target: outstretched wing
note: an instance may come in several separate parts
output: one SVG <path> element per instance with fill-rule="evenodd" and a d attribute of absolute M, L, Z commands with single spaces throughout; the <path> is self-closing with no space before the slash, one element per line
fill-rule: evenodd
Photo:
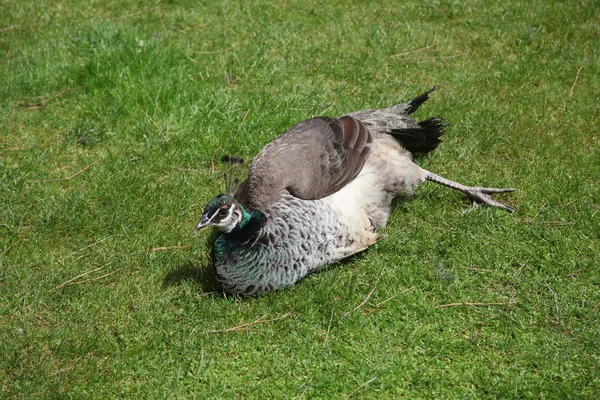
<path fill-rule="evenodd" d="M 295 197 L 307 200 L 319 199 L 334 193 L 353 180 L 362 169 L 371 151 L 369 145 L 372 141 L 372 135 L 362 122 L 349 116 L 338 118 L 318 117 L 298 123 L 262 149 L 250 166 L 248 178 L 235 196 L 252 208 L 260 208 L 271 205 L 279 200 L 281 191 L 286 190 Z"/>

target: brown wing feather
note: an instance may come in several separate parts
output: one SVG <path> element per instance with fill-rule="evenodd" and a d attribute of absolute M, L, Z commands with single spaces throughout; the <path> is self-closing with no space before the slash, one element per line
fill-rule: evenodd
<path fill-rule="evenodd" d="M 355 178 L 362 169 L 370 153 L 369 145 L 372 141 L 372 135 L 362 122 L 349 116 L 338 118 L 319 117 L 300 122 L 263 148 L 250 166 L 248 178 L 236 196 L 251 208 L 259 208 L 271 205 L 279 200 L 281 191 L 286 190 L 292 195 L 305 200 L 312 200 L 322 198 L 334 193 Z"/>

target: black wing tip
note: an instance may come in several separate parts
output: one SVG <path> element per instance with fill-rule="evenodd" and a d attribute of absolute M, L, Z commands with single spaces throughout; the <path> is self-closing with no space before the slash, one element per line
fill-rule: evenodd
<path fill-rule="evenodd" d="M 394 129 L 390 132 L 395 139 L 402 144 L 405 149 L 412 153 L 427 153 L 435 150 L 442 141 L 440 138 L 444 132 L 444 128 L 449 125 L 445 123 L 441 117 L 435 117 L 419 122 L 419 128 Z"/>
<path fill-rule="evenodd" d="M 429 90 L 413 99 L 408 103 L 409 107 L 408 108 L 407 113 L 410 114 L 416 111 L 420 106 L 421 105 L 429 99 L 429 94 L 441 87 L 436 85 Z"/>

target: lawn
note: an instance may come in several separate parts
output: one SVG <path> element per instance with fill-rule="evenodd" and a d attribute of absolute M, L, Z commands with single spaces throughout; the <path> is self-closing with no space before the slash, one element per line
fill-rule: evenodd
<path fill-rule="evenodd" d="M 591 0 L 474 1 L 276 1 L 16 1 L 0 1 L 0 398 L 46 399 L 55 398 L 248 398 L 376 398 L 600 398 L 600 19 L 600 4 Z M 436 85 L 441 86 L 418 111 L 417 119 L 441 116 L 450 124 L 439 149 L 417 160 L 422 167 L 464 184 L 519 188 L 498 198 L 517 208 L 515 215 L 483 206 L 467 214 L 468 200 L 431 182 L 422 185 L 411 200 L 397 200 L 383 240 L 365 252 L 280 292 L 251 299 L 220 294 L 212 276 L 209 232 L 192 232 L 208 200 L 225 189 L 219 156 L 232 153 L 250 159 L 266 144 L 297 121 L 319 115 L 337 116 L 360 109 L 382 107 L 405 101 Z"/>

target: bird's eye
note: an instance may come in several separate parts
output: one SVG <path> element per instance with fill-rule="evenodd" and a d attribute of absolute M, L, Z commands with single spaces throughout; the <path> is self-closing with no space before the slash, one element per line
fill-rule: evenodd
<path fill-rule="evenodd" d="M 228 212 L 228 209 L 226 208 L 223 208 L 219 209 L 219 210 L 217 214 L 219 217 L 223 217 L 227 216 Z"/>

